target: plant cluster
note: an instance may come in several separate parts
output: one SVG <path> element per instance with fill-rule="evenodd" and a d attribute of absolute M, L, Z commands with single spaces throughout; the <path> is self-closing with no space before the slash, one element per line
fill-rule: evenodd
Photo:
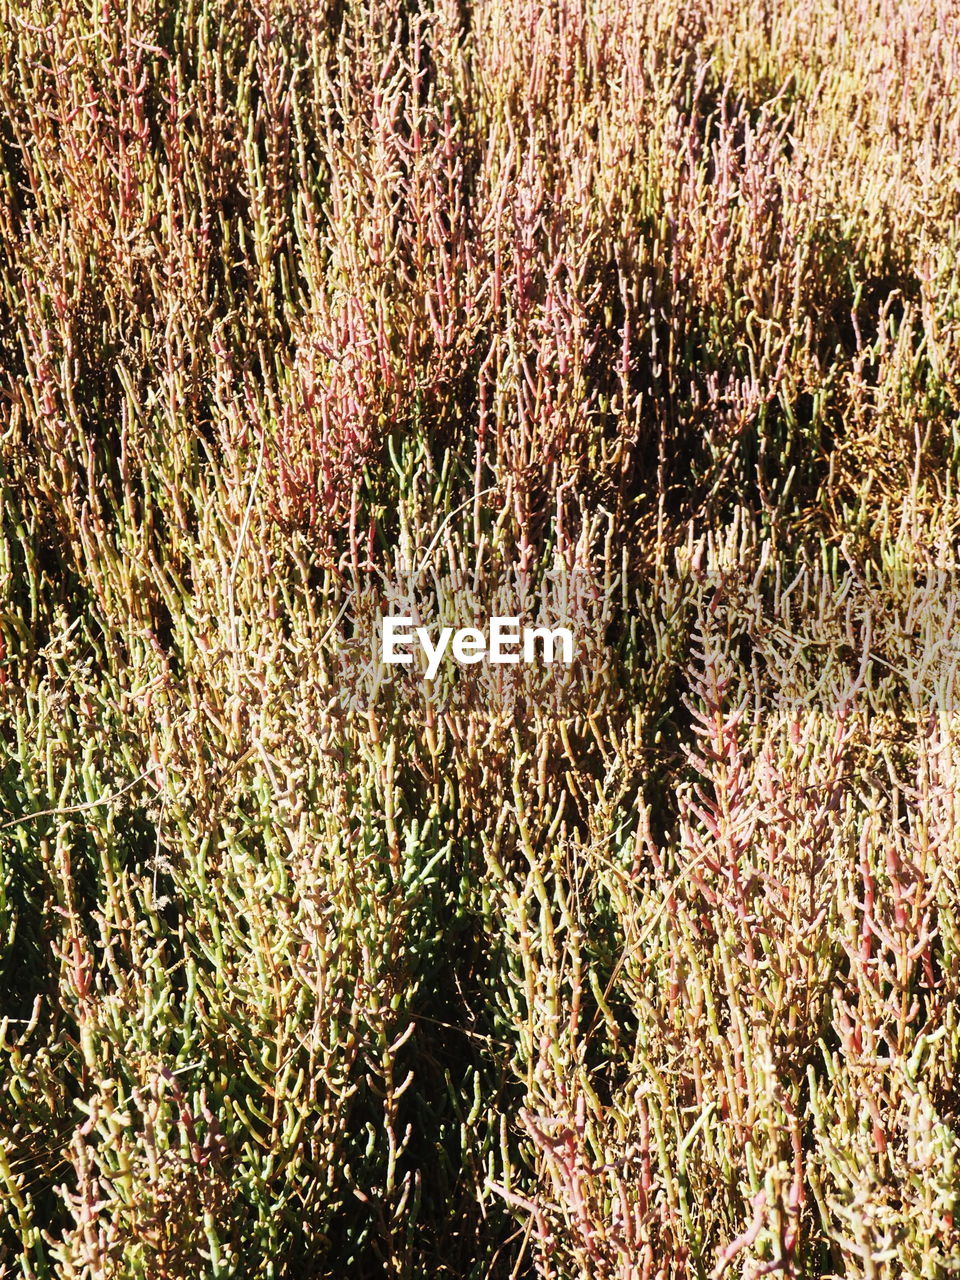
<path fill-rule="evenodd" d="M 260 0 L 0 0 L 0 1276 L 34 1280 L 272 1280 L 444 1276 L 467 1280 L 758 1280 L 762 1276 L 936 1280 L 960 1268 L 960 668 L 957 476 L 960 449 L 960 18 L 953 0 Z M 576 627 L 574 663 L 383 666 L 377 628 L 387 614 L 410 616 L 433 634 L 504 617 Z"/>

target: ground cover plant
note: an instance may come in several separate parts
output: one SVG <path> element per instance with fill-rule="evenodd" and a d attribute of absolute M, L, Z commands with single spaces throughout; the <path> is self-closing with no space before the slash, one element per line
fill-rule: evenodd
<path fill-rule="evenodd" d="M 55 0 L 0 0 L 0 1277 L 97 1279 L 450 1277 L 591 1280 L 944 1277 L 959 1270 L 960 672 L 957 481 L 960 452 L 960 13 L 954 0 L 473 0 Z M 377 623 L 400 608 L 454 627 L 512 613 L 575 621 L 579 648 L 570 666 L 381 666 Z"/>

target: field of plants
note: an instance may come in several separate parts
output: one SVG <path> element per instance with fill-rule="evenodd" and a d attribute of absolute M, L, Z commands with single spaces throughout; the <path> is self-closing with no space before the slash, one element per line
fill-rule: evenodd
<path fill-rule="evenodd" d="M 760 1277 L 940 1280 L 960 1269 L 960 3 L 933 0 L 0 0 L 0 1280 L 756 1280 Z M 386 614 L 463 627 L 503 614 L 574 627 L 572 664 L 384 666 L 379 631 Z"/>

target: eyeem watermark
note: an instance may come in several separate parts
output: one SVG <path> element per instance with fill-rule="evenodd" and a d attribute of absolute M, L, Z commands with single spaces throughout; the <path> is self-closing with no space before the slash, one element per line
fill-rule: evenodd
<path fill-rule="evenodd" d="M 383 619 L 381 655 L 384 663 L 409 664 L 413 662 L 413 646 L 418 643 L 427 659 L 426 678 L 433 681 L 449 645 L 452 656 L 459 664 L 474 664 L 487 659 L 491 664 L 542 663 L 551 664 L 558 659 L 567 666 L 572 662 L 574 651 L 573 633 L 569 628 L 521 627 L 519 618 L 495 616 L 489 620 L 489 636 L 479 629 L 470 627 L 455 630 L 448 626 L 442 628 L 435 644 L 427 628 L 415 625 L 413 618 L 388 616 Z"/>

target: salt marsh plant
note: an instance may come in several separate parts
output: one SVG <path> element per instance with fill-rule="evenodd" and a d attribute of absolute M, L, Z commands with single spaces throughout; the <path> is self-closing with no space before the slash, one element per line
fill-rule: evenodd
<path fill-rule="evenodd" d="M 959 1268 L 960 1011 L 957 462 L 960 443 L 960 17 L 954 0 L 662 0 L 263 0 L 0 0 L 0 1276 L 88 1280 L 457 1276 L 583 1280 L 947 1277 Z M 576 624 L 572 663 L 382 665 L 377 622 L 393 610 L 436 632 L 513 616 L 528 624 Z"/>

